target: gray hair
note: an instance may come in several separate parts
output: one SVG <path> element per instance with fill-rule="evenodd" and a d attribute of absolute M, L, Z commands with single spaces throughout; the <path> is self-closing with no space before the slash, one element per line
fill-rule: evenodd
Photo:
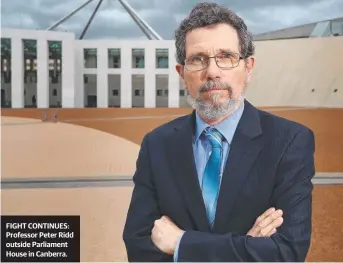
<path fill-rule="evenodd" d="M 228 24 L 235 28 L 237 32 L 239 40 L 239 52 L 242 57 L 246 58 L 254 54 L 254 46 L 252 42 L 252 35 L 248 30 L 246 25 L 242 18 L 241 18 L 236 14 L 232 11 L 215 3 L 199 3 L 192 9 L 188 17 L 184 19 L 176 30 L 175 33 L 176 59 L 178 63 L 183 65 L 186 57 L 186 51 L 185 47 L 186 37 L 187 33 L 197 28 L 198 28 L 224 23 Z"/>

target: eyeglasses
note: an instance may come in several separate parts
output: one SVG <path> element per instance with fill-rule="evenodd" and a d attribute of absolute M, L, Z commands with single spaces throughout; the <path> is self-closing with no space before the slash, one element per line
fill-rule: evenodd
<path fill-rule="evenodd" d="M 245 59 L 237 53 L 233 53 L 229 52 L 231 53 L 221 53 L 211 57 L 202 55 L 192 56 L 185 59 L 185 66 L 188 71 L 199 71 L 204 69 L 208 67 L 210 58 L 215 58 L 216 63 L 219 68 L 226 69 L 231 69 L 237 67 L 242 59 Z"/>

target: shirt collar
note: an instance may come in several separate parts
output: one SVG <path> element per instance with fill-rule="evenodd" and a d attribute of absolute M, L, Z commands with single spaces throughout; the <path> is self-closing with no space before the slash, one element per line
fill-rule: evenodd
<path fill-rule="evenodd" d="M 211 126 L 212 128 L 216 128 L 224 137 L 229 144 L 231 144 L 233 137 L 239 122 L 244 110 L 244 102 L 243 102 L 238 109 L 234 111 L 231 115 L 219 123 L 213 126 Z M 196 111 L 196 128 L 194 140 L 195 144 L 206 127 L 210 127 L 198 114 Z"/>

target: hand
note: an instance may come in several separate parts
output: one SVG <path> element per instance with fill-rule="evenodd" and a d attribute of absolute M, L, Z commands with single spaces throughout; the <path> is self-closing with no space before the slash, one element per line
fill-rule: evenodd
<path fill-rule="evenodd" d="M 180 229 L 174 224 L 170 218 L 166 216 L 162 216 L 159 220 L 155 220 L 153 230 L 152 228 L 152 233 L 151 237 L 154 244 L 162 251 L 167 254 L 172 255 L 173 255 L 179 238 L 183 233 L 184 231 Z"/>
<path fill-rule="evenodd" d="M 282 217 L 283 213 L 282 210 L 276 210 L 275 212 L 275 208 L 270 208 L 257 218 L 254 225 L 249 231 L 247 234 L 248 235 L 255 237 L 269 237 L 275 233 L 276 233 L 276 229 L 281 226 L 283 222 L 283 218 Z"/>

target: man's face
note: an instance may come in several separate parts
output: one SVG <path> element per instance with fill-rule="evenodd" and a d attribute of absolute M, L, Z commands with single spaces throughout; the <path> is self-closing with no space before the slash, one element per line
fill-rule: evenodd
<path fill-rule="evenodd" d="M 230 114 L 242 99 L 253 66 L 254 58 L 249 58 L 247 64 L 240 57 L 238 36 L 236 30 L 228 24 L 219 24 L 213 26 L 195 29 L 186 36 L 186 57 L 188 61 L 185 66 L 181 65 L 177 65 L 176 69 L 181 77 L 184 81 L 185 87 L 189 92 L 188 102 L 204 116 L 209 119 L 217 119 L 226 115 Z M 215 56 L 221 54 L 220 59 L 222 61 L 217 63 L 221 66 L 229 66 L 229 61 L 233 62 L 235 68 L 219 68 L 214 58 L 209 59 L 208 63 L 204 65 L 205 69 L 193 71 L 196 68 L 201 68 L 201 57 Z"/>

